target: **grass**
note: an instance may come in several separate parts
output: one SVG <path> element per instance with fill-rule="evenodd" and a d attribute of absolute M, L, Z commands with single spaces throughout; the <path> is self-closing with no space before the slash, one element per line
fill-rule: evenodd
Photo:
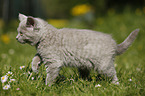
<path fill-rule="evenodd" d="M 132 13 L 127 12 L 122 14 L 114 14 L 102 17 L 96 19 L 94 27 L 91 29 L 104 32 L 111 34 L 114 39 L 115 39 L 117 43 L 121 43 L 129 34 L 132 31 L 137 28 L 140 28 L 140 32 L 132 46 L 125 53 L 120 56 L 117 56 L 115 62 L 116 69 L 118 78 L 119 78 L 120 85 L 111 84 L 108 80 L 96 79 L 97 73 L 92 71 L 90 76 L 92 80 L 84 80 L 80 78 L 76 69 L 74 68 L 63 68 L 60 73 L 60 76 L 58 76 L 57 81 L 54 85 L 50 87 L 45 85 L 44 81 L 45 77 L 45 69 L 43 65 L 41 67 L 39 71 L 38 78 L 33 79 L 31 78 L 37 76 L 32 72 L 31 67 L 31 60 L 36 52 L 35 48 L 27 44 L 23 45 L 19 43 L 15 40 L 17 33 L 16 31 L 12 32 L 8 32 L 6 41 L 8 40 L 8 42 L 1 40 L 0 41 L 0 77 L 4 76 L 8 71 L 13 72 L 13 77 L 17 81 L 11 83 L 11 88 L 7 90 L 3 90 L 4 83 L 3 85 L 0 81 L 0 96 L 5 96 L 9 95 L 14 96 L 50 96 L 58 96 L 56 95 L 65 96 L 120 96 L 145 96 L 145 61 L 144 56 L 145 48 L 144 46 L 145 42 L 144 38 L 145 32 L 145 22 L 144 24 L 145 16 L 143 15 L 139 15 Z M 75 23 L 68 25 L 68 27 L 83 28 L 89 28 L 84 24 L 79 24 Z M 21 71 L 20 66 L 26 66 Z M 98 84 L 102 85 L 99 87 L 94 87 Z"/>

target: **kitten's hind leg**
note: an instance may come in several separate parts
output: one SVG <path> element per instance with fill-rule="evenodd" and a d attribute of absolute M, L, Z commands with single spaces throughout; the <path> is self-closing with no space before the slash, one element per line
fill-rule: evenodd
<path fill-rule="evenodd" d="M 109 56 L 108 58 L 104 58 L 101 63 L 101 65 L 98 69 L 98 73 L 101 74 L 102 74 L 112 79 L 112 83 L 115 84 L 119 84 L 118 79 L 116 73 L 116 71 L 114 65 L 114 59 L 113 58 L 109 59 Z"/>
<path fill-rule="evenodd" d="M 40 56 L 36 54 L 32 61 L 32 68 L 33 72 L 37 73 L 39 68 L 39 63 L 40 65 L 42 61 L 41 60 Z"/>
<path fill-rule="evenodd" d="M 118 79 L 116 75 L 117 74 L 115 74 L 112 79 L 112 83 L 118 85 L 119 85 Z"/>

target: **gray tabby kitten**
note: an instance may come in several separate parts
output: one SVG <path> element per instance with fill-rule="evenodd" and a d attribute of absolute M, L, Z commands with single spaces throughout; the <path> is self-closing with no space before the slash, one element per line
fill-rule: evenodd
<path fill-rule="evenodd" d="M 32 69 L 34 72 L 38 72 L 39 64 L 44 63 L 46 67 L 47 76 L 46 79 L 46 85 L 49 84 L 51 85 L 54 81 L 55 79 L 58 75 L 61 68 L 61 67 L 66 66 L 77 67 L 80 73 L 80 76 L 84 78 L 88 76 L 91 69 L 95 70 L 96 71 L 100 74 L 102 74 L 110 78 L 112 78 L 112 83 L 118 84 L 118 79 L 116 75 L 116 71 L 113 64 L 115 56 L 118 55 L 122 54 L 132 43 L 136 37 L 139 31 L 139 29 L 134 30 L 121 44 L 117 45 L 110 35 L 90 30 L 80 29 L 67 29 L 69 28 L 58 29 L 49 24 L 43 20 L 39 18 L 35 18 L 30 16 L 26 16 L 22 14 L 19 14 L 19 19 L 20 21 L 18 29 L 18 34 L 16 38 L 21 44 L 27 43 L 36 47 L 37 52 L 35 56 L 32 61 Z"/>

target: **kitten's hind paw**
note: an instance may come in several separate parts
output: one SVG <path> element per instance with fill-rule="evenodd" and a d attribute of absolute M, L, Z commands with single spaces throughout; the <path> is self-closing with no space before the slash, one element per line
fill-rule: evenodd
<path fill-rule="evenodd" d="M 116 85 L 120 85 L 121 84 L 117 81 L 112 81 L 111 83 Z"/>

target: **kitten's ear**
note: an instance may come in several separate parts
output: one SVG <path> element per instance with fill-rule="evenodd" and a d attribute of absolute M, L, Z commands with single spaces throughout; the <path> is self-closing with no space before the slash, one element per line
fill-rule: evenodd
<path fill-rule="evenodd" d="M 21 21 L 27 19 L 27 16 L 24 15 L 19 13 L 19 20 Z"/>
<path fill-rule="evenodd" d="M 26 24 L 27 27 L 29 27 L 33 26 L 34 28 L 35 22 L 35 21 L 33 17 L 29 16 L 28 16 Z"/>

